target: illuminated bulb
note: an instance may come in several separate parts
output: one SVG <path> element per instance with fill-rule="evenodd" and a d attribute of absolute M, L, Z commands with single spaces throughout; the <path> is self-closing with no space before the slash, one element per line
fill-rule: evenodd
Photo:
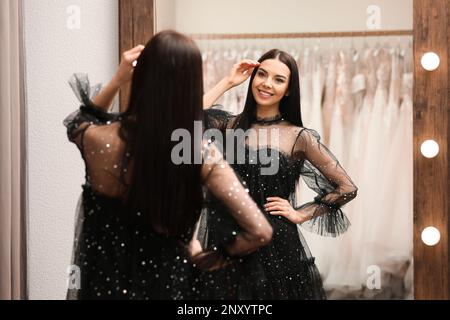
<path fill-rule="evenodd" d="M 438 68 L 440 63 L 440 59 L 438 55 L 436 53 L 432 52 L 427 52 L 422 56 L 421 63 L 424 69 L 430 71 L 432 71 Z"/>
<path fill-rule="evenodd" d="M 433 140 L 427 140 L 423 142 L 421 146 L 421 152 L 423 156 L 429 158 L 433 158 L 437 156 L 439 152 L 439 146 L 437 142 Z"/>
<path fill-rule="evenodd" d="M 438 229 L 430 226 L 431 227 L 427 227 L 422 231 L 421 238 L 424 243 L 429 246 L 433 246 L 437 244 L 440 240 L 440 233 Z"/>

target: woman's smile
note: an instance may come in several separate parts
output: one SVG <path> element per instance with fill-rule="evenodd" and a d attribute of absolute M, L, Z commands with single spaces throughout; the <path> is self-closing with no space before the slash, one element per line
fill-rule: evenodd
<path fill-rule="evenodd" d="M 271 98 L 274 94 L 271 93 L 265 90 L 258 89 L 259 96 L 263 99 Z"/>

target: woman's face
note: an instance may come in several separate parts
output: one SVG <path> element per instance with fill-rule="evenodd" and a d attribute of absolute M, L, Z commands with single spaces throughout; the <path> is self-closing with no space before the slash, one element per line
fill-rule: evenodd
<path fill-rule="evenodd" d="M 288 94 L 289 81 L 291 73 L 287 65 L 276 59 L 263 60 L 258 69 L 256 75 L 252 83 L 252 92 L 258 105 L 263 106 L 267 106 L 278 105 L 282 98 Z"/>

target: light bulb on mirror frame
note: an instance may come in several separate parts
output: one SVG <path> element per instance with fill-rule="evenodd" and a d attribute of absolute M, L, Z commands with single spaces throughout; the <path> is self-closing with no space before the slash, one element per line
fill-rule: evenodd
<path fill-rule="evenodd" d="M 430 226 L 425 228 L 424 228 L 421 234 L 421 238 L 425 245 L 426 244 L 428 246 L 434 246 L 438 243 L 439 243 L 441 235 L 438 229 L 432 226 Z"/>
<path fill-rule="evenodd" d="M 429 139 L 431 140 L 427 140 L 422 143 L 420 149 L 423 156 L 427 158 L 433 158 L 437 156 L 439 152 L 439 145 L 436 141 Z"/>
<path fill-rule="evenodd" d="M 421 64 L 424 69 L 428 71 L 432 71 L 437 69 L 438 68 L 440 63 L 440 59 L 438 55 L 436 53 L 432 52 L 428 52 L 424 54 L 421 59 Z"/>

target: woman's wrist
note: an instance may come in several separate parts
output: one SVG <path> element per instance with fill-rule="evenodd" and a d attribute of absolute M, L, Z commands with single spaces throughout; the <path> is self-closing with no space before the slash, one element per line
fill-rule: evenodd
<path fill-rule="evenodd" d="M 221 80 L 209 91 L 204 95 L 204 109 L 208 109 L 209 108 L 226 92 L 232 88 L 233 88 L 233 86 L 232 82 L 229 77 L 226 77 Z"/>
<path fill-rule="evenodd" d="M 126 82 L 122 80 L 120 80 L 120 76 L 119 78 L 117 74 L 115 75 L 114 75 L 110 82 L 110 85 L 113 89 L 117 90 L 121 90 L 120 89 Z"/>
<path fill-rule="evenodd" d="M 312 219 L 314 214 L 312 213 L 314 212 L 309 212 L 309 213 L 304 210 L 305 209 L 302 209 L 298 210 L 294 210 L 296 211 L 297 219 L 298 219 L 297 224 L 299 224 L 303 223 Z"/>
<path fill-rule="evenodd" d="M 231 89 L 236 86 L 238 85 L 236 84 L 235 84 L 229 76 L 228 76 L 223 79 L 222 78 L 222 83 L 225 90 L 226 91 L 230 90 Z"/>

